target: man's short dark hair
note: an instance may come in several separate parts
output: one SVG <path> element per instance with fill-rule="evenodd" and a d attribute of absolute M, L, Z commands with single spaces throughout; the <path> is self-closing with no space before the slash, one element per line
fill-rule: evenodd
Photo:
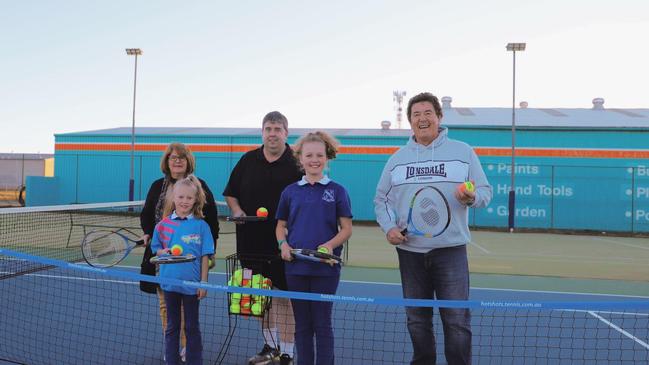
<path fill-rule="evenodd" d="M 429 92 L 425 92 L 416 95 L 409 100 L 407 108 L 407 117 L 410 122 L 411 120 L 411 113 L 412 107 L 415 103 L 424 102 L 430 102 L 433 106 L 435 113 L 439 118 L 443 118 L 443 114 L 440 102 L 436 96 Z"/>
<path fill-rule="evenodd" d="M 266 123 L 281 123 L 286 131 L 288 131 L 288 121 L 286 117 L 281 113 L 277 111 L 272 111 L 265 115 L 262 122 L 262 130 Z"/>

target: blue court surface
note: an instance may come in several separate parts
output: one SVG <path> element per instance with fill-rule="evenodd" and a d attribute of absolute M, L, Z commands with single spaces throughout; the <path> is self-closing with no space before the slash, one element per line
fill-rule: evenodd
<path fill-rule="evenodd" d="M 162 364 L 163 342 L 156 296 L 139 292 L 138 282 L 55 267 L 0 280 L 0 364 Z M 488 304 L 472 308 L 473 364 L 626 364 L 649 363 L 649 298 L 604 295 L 473 288 L 470 300 Z M 402 288 L 397 284 L 342 281 L 338 291 L 338 300 L 334 305 L 334 325 L 336 364 L 407 364 L 411 358 L 412 350 L 407 330 L 404 306 L 398 304 Z M 262 343 L 258 319 L 228 315 L 226 295 L 222 290 L 209 290 L 208 296 L 201 304 L 201 325 L 205 364 L 234 364 L 245 364 L 248 357 L 258 351 Z M 442 325 L 436 308 L 434 322 L 437 343 L 438 363 L 444 365 Z M 534 303 L 563 302 L 566 309 L 537 309 Z M 212 273 L 209 284 L 224 285 L 224 274 Z M 394 298 L 395 305 L 375 304 L 370 298 Z M 233 333 L 229 347 L 225 346 L 228 330 Z M 587 309 L 588 303 L 593 303 L 596 309 Z M 136 272 L 131 268 L 119 268 L 123 271 Z M 610 309 L 600 303 L 609 303 Z"/>

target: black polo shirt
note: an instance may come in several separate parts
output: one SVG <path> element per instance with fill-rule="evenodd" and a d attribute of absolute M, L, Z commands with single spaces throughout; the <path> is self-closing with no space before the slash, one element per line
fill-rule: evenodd
<path fill-rule="evenodd" d="M 263 207 L 268 208 L 268 220 L 261 222 L 249 222 L 236 226 L 237 252 L 241 254 L 267 254 L 274 255 L 279 252 L 275 234 L 276 222 L 275 217 L 281 193 L 285 187 L 301 179 L 302 174 L 293 155 L 293 152 L 287 144 L 284 152 L 280 158 L 272 163 L 267 161 L 263 153 L 263 145 L 259 148 L 248 152 L 243 155 L 232 171 L 228 182 L 223 193 L 226 196 L 237 198 L 241 207 L 247 215 L 255 215 L 258 208 Z"/>

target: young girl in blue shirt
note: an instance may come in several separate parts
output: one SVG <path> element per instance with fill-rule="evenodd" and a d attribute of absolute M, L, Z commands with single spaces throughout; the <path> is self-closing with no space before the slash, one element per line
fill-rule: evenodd
<path fill-rule="evenodd" d="M 340 278 L 340 266 L 304 261 L 294 261 L 289 250 L 296 248 L 317 249 L 324 246 L 330 253 L 340 256 L 343 243 L 349 239 L 352 233 L 352 216 L 349 195 L 344 187 L 331 180 L 323 173 L 328 161 L 336 157 L 338 142 L 325 132 L 315 132 L 307 134 L 298 140 L 294 149 L 296 157 L 305 173 L 301 180 L 288 186 L 281 194 L 276 216 L 277 220 L 276 237 L 280 245 L 282 258 L 286 261 L 285 267 L 288 290 L 293 291 L 329 294 L 335 294 Z M 331 302 L 292 300 L 293 310 L 295 318 L 295 341 L 299 365 L 320 365 L 329 365 L 334 363 L 334 342 L 331 315 L 333 306 Z M 318 350 L 314 352 L 314 338 Z"/>
<path fill-rule="evenodd" d="M 207 282 L 209 269 L 208 256 L 214 254 L 214 241 L 209 227 L 203 219 L 202 213 L 206 198 L 200 183 L 196 177 L 191 175 L 186 178 L 178 181 L 174 184 L 171 198 L 165 206 L 164 219 L 157 224 L 155 228 L 151 246 L 151 250 L 157 255 L 170 254 L 170 248 L 176 245 L 181 245 L 183 254 L 194 254 L 198 259 L 192 262 L 164 265 L 160 266 L 160 277 L 191 281 Z M 189 287 L 166 284 L 161 284 L 167 306 L 167 326 L 165 330 L 165 358 L 168 365 L 180 365 L 179 344 L 181 317 L 181 307 L 184 313 L 185 334 L 187 339 L 186 348 L 186 365 L 193 365 L 202 364 L 202 342 L 199 324 L 199 300 L 206 297 L 206 291 L 202 289 L 193 289 Z"/>

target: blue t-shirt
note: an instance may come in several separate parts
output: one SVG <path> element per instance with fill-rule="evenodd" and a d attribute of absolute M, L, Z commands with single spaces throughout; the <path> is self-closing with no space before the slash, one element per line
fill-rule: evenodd
<path fill-rule="evenodd" d="M 328 241 L 338 233 L 338 218 L 343 217 L 352 218 L 350 198 L 345 188 L 326 177 L 312 185 L 307 182 L 305 178 L 286 187 L 281 195 L 277 211 L 276 218 L 287 222 L 288 233 L 287 240 L 291 248 L 299 248 L 316 249 L 320 245 Z M 340 270 L 340 265 L 329 266 L 325 264 L 298 260 L 285 263 L 286 274 L 293 275 L 336 276 Z M 340 256 L 342 249 L 341 245 L 334 250 L 333 254 Z"/>
<path fill-rule="evenodd" d="M 214 254 L 214 241 L 208 224 L 202 219 L 197 219 L 190 215 L 184 219 L 177 216 L 175 212 L 170 216 L 165 218 L 156 225 L 153 236 L 151 246 L 154 256 L 159 249 L 170 248 L 174 245 L 180 245 L 183 249 L 183 254 L 193 254 L 198 258 L 191 262 L 175 264 L 160 265 L 159 277 L 163 277 L 189 281 L 200 281 L 201 277 L 201 260 L 202 256 Z M 171 291 L 189 295 L 196 295 L 196 288 L 162 284 L 161 288 L 166 291 Z"/>

